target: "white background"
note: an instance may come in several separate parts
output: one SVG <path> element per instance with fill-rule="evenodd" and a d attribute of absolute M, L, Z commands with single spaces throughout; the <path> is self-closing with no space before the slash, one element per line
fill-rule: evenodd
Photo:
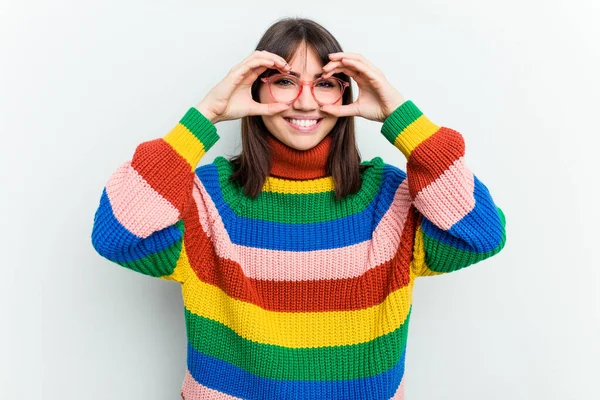
<path fill-rule="evenodd" d="M 91 226 L 104 184 L 116 168 L 131 157 L 138 143 L 162 136 L 234 66 L 251 53 L 267 26 L 284 16 L 312 17 L 336 35 L 345 51 L 361 53 L 385 73 L 389 81 L 433 121 L 460 131 L 467 141 L 466 163 L 487 186 L 507 218 L 507 244 L 501 254 L 451 275 L 419 279 L 416 284 L 406 363 L 406 396 L 408 400 L 427 399 L 599 399 L 600 349 L 600 296 L 598 150 L 600 91 L 599 2 L 590 0 L 414 1 L 216 2 L 190 1 L 12 1 L 0 2 L 0 174 L 1 180 L 0 399 L 177 399 L 184 374 L 186 346 L 182 300 L 178 284 L 136 274 L 100 257 L 91 246 Z M 385 161 L 405 169 L 405 157 L 382 136 L 379 123 L 357 118 L 358 143 L 364 160 L 380 155 Z M 210 163 L 217 155 L 232 156 L 239 151 L 239 120 L 217 124 L 221 138 L 200 163 Z"/>

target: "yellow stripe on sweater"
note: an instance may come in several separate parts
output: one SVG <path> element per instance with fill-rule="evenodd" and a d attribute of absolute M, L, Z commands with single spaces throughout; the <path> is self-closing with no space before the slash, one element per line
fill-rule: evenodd
<path fill-rule="evenodd" d="M 334 189 L 334 182 L 331 176 L 309 180 L 302 180 L 294 181 L 279 179 L 275 177 L 269 176 L 266 179 L 263 190 L 269 192 L 275 192 L 287 194 L 312 194 L 333 191 Z"/>
<path fill-rule="evenodd" d="M 218 287 L 200 281 L 194 273 L 190 273 L 186 282 L 183 286 L 183 296 L 186 309 L 199 316 L 219 322 L 228 327 L 245 339 L 259 343 L 283 346 L 289 348 L 311 348 L 329 346 L 341 346 L 367 342 L 394 331 L 403 324 L 408 314 L 412 300 L 413 280 L 407 286 L 393 292 L 381 303 L 366 309 L 347 311 L 313 312 L 279 312 L 266 310 L 251 303 L 231 298 Z"/>
<path fill-rule="evenodd" d="M 423 234 L 421 224 L 419 224 L 416 230 L 414 241 L 413 254 L 413 259 L 411 262 L 411 271 L 416 277 L 423 276 L 431 276 L 440 275 L 444 273 L 431 270 L 426 264 L 425 259 L 425 254 Z"/>
<path fill-rule="evenodd" d="M 181 249 L 180 254 L 175 267 L 173 271 L 170 275 L 161 276 L 162 279 L 176 281 L 182 283 L 186 281 L 188 274 L 193 274 L 189 261 L 186 250 L 185 241 L 183 241 Z"/>
<path fill-rule="evenodd" d="M 191 170 L 195 170 L 197 165 L 206 152 L 203 143 L 186 127 L 179 122 L 170 132 L 162 138 L 180 155 L 187 161 L 190 166 Z"/>
<path fill-rule="evenodd" d="M 424 115 L 422 115 L 414 121 L 403 130 L 396 138 L 393 145 L 402 151 L 406 158 L 408 158 L 412 152 L 418 145 L 438 131 L 440 127 L 435 124 Z"/>

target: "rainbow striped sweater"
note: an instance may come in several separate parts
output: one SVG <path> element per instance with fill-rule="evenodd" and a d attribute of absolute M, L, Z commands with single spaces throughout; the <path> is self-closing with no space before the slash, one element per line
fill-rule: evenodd
<path fill-rule="evenodd" d="M 403 399 L 405 356 L 415 278 L 453 272 L 490 257 L 503 249 L 506 239 L 504 214 L 494 202 L 486 186 L 464 165 L 465 145 L 461 133 L 432 123 L 410 99 L 397 108 L 384 122 L 380 132 L 407 157 L 406 172 L 375 156 L 361 173 L 363 182 L 359 192 L 335 201 L 332 176 L 296 181 L 268 175 L 262 194 L 254 200 L 244 195 L 241 188 L 227 180 L 234 169 L 228 160 L 220 156 L 208 165 L 196 165 L 219 138 L 214 125 L 194 107 L 190 108 L 172 130 L 163 137 L 139 144 L 132 157 L 114 172 L 103 190 L 90 239 L 97 252 L 106 259 L 143 274 L 179 282 L 182 288 L 188 345 L 187 370 L 181 390 L 182 399 Z"/>

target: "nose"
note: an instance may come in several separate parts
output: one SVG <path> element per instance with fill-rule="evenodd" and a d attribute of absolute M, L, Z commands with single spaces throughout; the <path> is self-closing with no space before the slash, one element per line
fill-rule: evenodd
<path fill-rule="evenodd" d="M 295 109 L 309 111 L 317 109 L 319 105 L 314 98 L 311 92 L 311 87 L 309 83 L 304 84 L 300 95 L 295 101 L 293 105 Z"/>

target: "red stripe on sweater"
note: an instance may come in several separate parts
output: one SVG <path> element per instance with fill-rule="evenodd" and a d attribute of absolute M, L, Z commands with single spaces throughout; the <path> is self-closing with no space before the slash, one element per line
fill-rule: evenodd
<path fill-rule="evenodd" d="M 409 192 L 413 200 L 421 189 L 426 187 L 437 179 L 458 159 L 465 154 L 465 148 L 464 139 L 460 133 L 452 129 L 441 126 L 439 130 L 421 143 L 413 150 L 407 162 L 407 173 L 409 185 Z"/>
<path fill-rule="evenodd" d="M 410 264 L 413 253 L 413 243 L 416 227 L 416 212 L 409 212 L 397 252 L 391 260 L 367 271 L 359 277 L 334 280 L 302 281 L 281 281 L 257 280 L 246 276 L 238 263 L 231 260 L 222 258 L 217 255 L 198 221 L 193 222 L 193 214 L 190 209 L 189 221 L 185 226 L 190 226 L 190 230 L 186 230 L 186 240 L 193 240 L 198 245 L 186 247 L 191 267 L 200 281 L 219 287 L 231 297 L 246 302 L 251 303 L 267 310 L 283 312 L 301 312 L 344 311 L 364 309 L 381 303 L 392 292 L 410 284 Z M 391 281 L 390 285 L 383 284 Z"/>
<path fill-rule="evenodd" d="M 183 212 L 184 207 L 191 197 L 191 193 L 194 173 L 186 160 L 182 157 L 166 142 L 161 138 L 142 143 L 137 148 L 132 161 L 132 165 L 145 180 L 160 194 L 172 204 L 181 212 Z"/>

